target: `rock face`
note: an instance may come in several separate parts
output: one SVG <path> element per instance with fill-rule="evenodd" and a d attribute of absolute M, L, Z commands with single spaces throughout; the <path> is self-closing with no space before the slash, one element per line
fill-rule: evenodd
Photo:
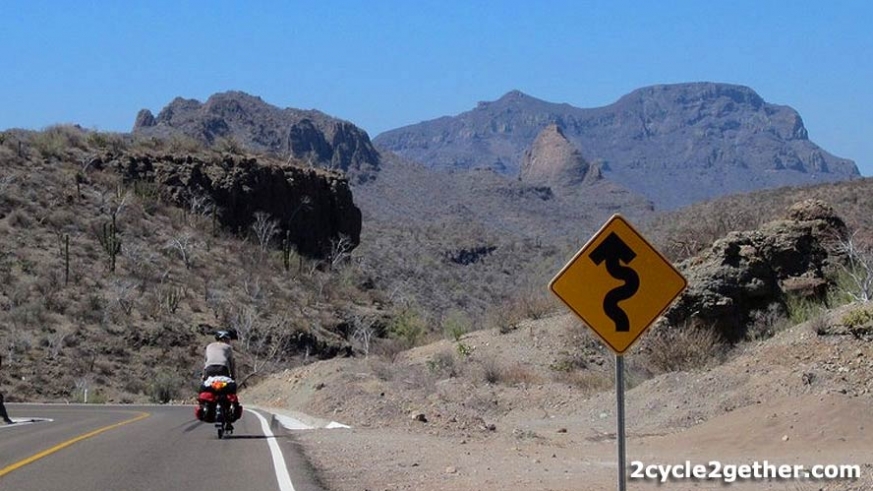
<path fill-rule="evenodd" d="M 218 160 L 211 161 L 193 157 L 181 157 L 173 155 L 126 155 L 109 159 L 100 165 L 112 166 L 122 175 L 125 182 L 151 182 L 157 184 L 158 191 L 163 198 L 179 206 L 205 213 L 209 206 L 215 206 L 214 219 L 224 228 L 237 233 L 248 234 L 258 212 L 264 212 L 277 221 L 279 230 L 273 242 L 278 243 L 287 236 L 300 254 L 312 257 L 327 257 L 341 240 L 347 251 L 359 244 L 361 228 L 361 212 L 353 202 L 347 179 L 339 173 L 258 160 L 254 158 L 226 156 Z"/>
<path fill-rule="evenodd" d="M 481 103 L 474 109 L 454 117 L 445 117 L 385 132 L 374 139 L 375 145 L 437 169 L 490 168 L 512 176 L 518 175 L 524 160 L 524 154 L 544 128 L 556 123 L 566 137 L 590 162 L 602 164 L 603 176 L 647 197 L 659 208 L 672 208 L 717 196 L 786 185 L 799 185 L 851 179 L 860 176 L 854 162 L 833 156 L 810 141 L 800 115 L 790 107 L 770 104 L 748 87 L 711 83 L 689 83 L 647 87 L 634 91 L 609 106 L 586 109 L 539 100 L 517 91 L 510 92 L 497 101 Z"/>
<path fill-rule="evenodd" d="M 369 180 L 379 168 L 380 158 L 365 132 L 348 122 L 333 118 L 315 110 L 281 109 L 243 92 L 233 91 L 213 95 L 204 103 L 190 99 L 176 98 L 155 117 L 145 108 L 137 115 L 133 130 L 134 135 L 168 137 L 181 133 L 209 145 L 216 143 L 222 138 L 232 139 L 252 151 L 277 155 L 281 158 L 295 158 L 319 167 L 348 173 L 358 180 Z"/>
<path fill-rule="evenodd" d="M 820 295 L 827 285 L 826 272 L 840 259 L 829 254 L 828 243 L 846 236 L 846 226 L 827 204 L 817 200 L 808 200 L 795 205 L 790 209 L 786 220 L 772 222 L 755 231 L 733 232 L 725 238 L 715 242 L 711 248 L 699 256 L 685 261 L 678 266 L 688 280 L 688 288 L 664 315 L 674 326 L 688 321 L 704 326 L 714 326 L 728 339 L 734 341 L 742 339 L 755 311 L 766 311 L 775 305 L 784 313 L 787 294 L 805 296 Z"/>
<path fill-rule="evenodd" d="M 540 132 L 530 148 L 523 155 L 519 177 L 522 182 L 533 184 L 547 184 L 557 187 L 578 185 L 586 181 L 597 180 L 600 176 L 599 169 L 593 172 L 589 163 L 584 159 L 579 151 L 564 135 L 560 127 L 555 124 L 550 124 Z"/>

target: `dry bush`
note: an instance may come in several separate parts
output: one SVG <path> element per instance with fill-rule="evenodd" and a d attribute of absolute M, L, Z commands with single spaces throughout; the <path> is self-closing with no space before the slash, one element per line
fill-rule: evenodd
<path fill-rule="evenodd" d="M 429 371 L 440 378 L 450 377 L 449 378 L 457 377 L 460 372 L 460 368 L 456 361 L 454 354 L 451 350 L 446 350 L 435 354 L 425 363 Z"/>
<path fill-rule="evenodd" d="M 56 125 L 47 128 L 40 132 L 36 132 L 31 135 L 29 141 L 30 146 L 35 149 L 40 156 L 46 159 L 53 158 L 59 159 L 63 158 L 67 155 L 71 148 L 83 148 L 83 144 L 84 132 L 79 128 L 69 125 Z"/>
<path fill-rule="evenodd" d="M 766 310 L 755 311 L 751 313 L 751 324 L 746 328 L 745 340 L 752 341 L 764 340 L 772 337 L 780 331 L 792 325 L 779 305 L 774 303 L 769 306 Z"/>
<path fill-rule="evenodd" d="M 18 229 L 30 229 L 34 223 L 34 219 L 29 212 L 22 208 L 16 208 L 7 216 L 7 223 L 11 226 Z"/>
<path fill-rule="evenodd" d="M 648 235 L 663 254 L 673 261 L 679 261 L 694 256 L 717 240 L 726 236 L 729 232 L 755 229 L 766 221 L 774 217 L 775 211 L 758 203 L 755 195 L 740 195 L 701 203 L 657 216 L 647 227 Z"/>
<path fill-rule="evenodd" d="M 377 339 L 371 348 L 370 353 L 378 357 L 391 363 L 395 362 L 400 354 L 408 349 L 407 343 L 398 339 L 388 338 L 390 339 Z"/>
<path fill-rule="evenodd" d="M 186 135 L 177 134 L 172 136 L 167 144 L 169 151 L 173 153 L 194 153 L 201 152 L 206 147 L 199 141 Z"/>
<path fill-rule="evenodd" d="M 608 372 L 594 370 L 581 369 L 570 371 L 559 371 L 554 373 L 554 377 L 555 381 L 566 384 L 580 391 L 584 394 L 591 394 L 604 391 L 614 387 L 614 377 Z"/>
<path fill-rule="evenodd" d="M 519 304 L 511 301 L 505 301 L 495 308 L 489 310 L 486 316 L 486 328 L 492 329 L 496 329 L 502 334 L 506 334 L 517 329 L 522 321 L 527 319 L 523 313 L 523 309 L 519 308 Z"/>
<path fill-rule="evenodd" d="M 645 354 L 648 366 L 655 372 L 667 372 L 689 370 L 701 368 L 710 364 L 719 362 L 723 357 L 726 349 L 724 342 L 716 330 L 710 327 L 701 327 L 691 324 L 686 324 L 677 327 L 667 326 L 647 334 Z"/>
<path fill-rule="evenodd" d="M 526 387 L 537 384 L 542 382 L 542 378 L 529 368 L 520 363 L 515 363 L 507 366 L 502 364 L 493 357 L 486 357 L 478 362 L 482 379 L 485 383 L 493 385 L 498 384 L 515 387 Z"/>
<path fill-rule="evenodd" d="M 397 370 L 393 364 L 378 357 L 371 357 L 366 360 L 370 370 L 376 378 L 382 381 L 392 381 L 397 375 Z"/>

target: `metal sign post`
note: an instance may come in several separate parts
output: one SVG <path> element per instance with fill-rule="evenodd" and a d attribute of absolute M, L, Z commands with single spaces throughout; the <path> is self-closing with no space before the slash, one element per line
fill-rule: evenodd
<path fill-rule="evenodd" d="M 610 218 L 550 282 L 549 289 L 561 300 L 615 352 L 617 412 L 617 431 L 619 482 L 619 491 L 626 491 L 625 388 L 623 355 L 678 296 L 687 286 L 686 279 L 624 218 L 617 214 Z"/>
<path fill-rule="evenodd" d="M 618 491 L 626 491 L 626 479 L 627 475 L 626 468 L 625 412 L 625 404 L 624 397 L 625 393 L 624 368 L 624 356 L 616 353 L 615 358 L 616 390 L 617 400 L 617 421 L 618 465 Z"/>

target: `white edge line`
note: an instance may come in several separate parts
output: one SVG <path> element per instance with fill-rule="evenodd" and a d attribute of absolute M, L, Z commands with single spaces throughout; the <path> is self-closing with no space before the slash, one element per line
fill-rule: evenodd
<path fill-rule="evenodd" d="M 280 491 L 294 491 L 294 487 L 291 480 L 285 461 L 284 457 L 272 431 L 270 430 L 269 423 L 266 418 L 256 411 L 250 409 L 246 411 L 258 416 L 261 423 L 262 430 L 267 439 L 271 453 L 276 476 Z"/>

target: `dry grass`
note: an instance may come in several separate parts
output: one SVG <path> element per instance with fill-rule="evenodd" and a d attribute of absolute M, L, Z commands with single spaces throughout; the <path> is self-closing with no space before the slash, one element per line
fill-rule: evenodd
<path fill-rule="evenodd" d="M 645 354 L 648 366 L 656 372 L 664 372 L 688 370 L 700 368 L 719 363 L 722 359 L 727 347 L 717 332 L 711 328 L 687 324 L 679 327 L 662 326 L 652 332 L 647 333 Z"/>
<path fill-rule="evenodd" d="M 345 321 L 350 303 L 369 304 L 371 295 L 358 286 L 363 282 L 355 262 L 329 270 L 321 270 L 310 260 L 301 260 L 302 267 L 290 278 L 277 254 L 253 262 L 257 247 L 223 231 L 215 235 L 210 221 L 162 203 L 140 186 L 124 185 L 112 169 L 86 164 L 102 152 L 124 149 L 130 143 L 117 135 L 88 132 L 76 127 L 61 126 L 34 133 L 5 133 L 0 146 L 0 231 L 0 275 L 0 324 L 13 327 L 0 331 L 0 346 L 12 352 L 0 376 L 0 383 L 22 378 L 29 381 L 10 395 L 10 400 L 72 399 L 76 384 L 67 378 L 88 379 L 94 393 L 99 390 L 113 401 L 163 400 L 170 395 L 187 393 L 187 380 L 199 370 L 202 346 L 206 343 L 211 329 L 229 322 L 226 313 L 245 308 L 252 312 L 249 334 L 253 344 L 240 348 L 243 374 L 298 363 L 305 357 L 334 352 L 346 341 L 331 332 Z M 121 247 L 114 272 L 110 270 L 109 254 L 98 239 L 115 214 Z M 300 325 L 308 325 L 324 333 L 317 338 L 298 337 Z M 186 254 L 165 245 L 180 238 L 188 238 Z M 185 374 L 181 378 L 159 377 L 161 371 Z M 159 380 L 158 387 L 135 383 L 144 379 Z M 165 148 L 167 144 L 150 140 L 148 148 Z M 69 239 L 69 257 L 61 246 L 63 238 Z M 168 145 L 193 149 L 180 141 Z"/>

